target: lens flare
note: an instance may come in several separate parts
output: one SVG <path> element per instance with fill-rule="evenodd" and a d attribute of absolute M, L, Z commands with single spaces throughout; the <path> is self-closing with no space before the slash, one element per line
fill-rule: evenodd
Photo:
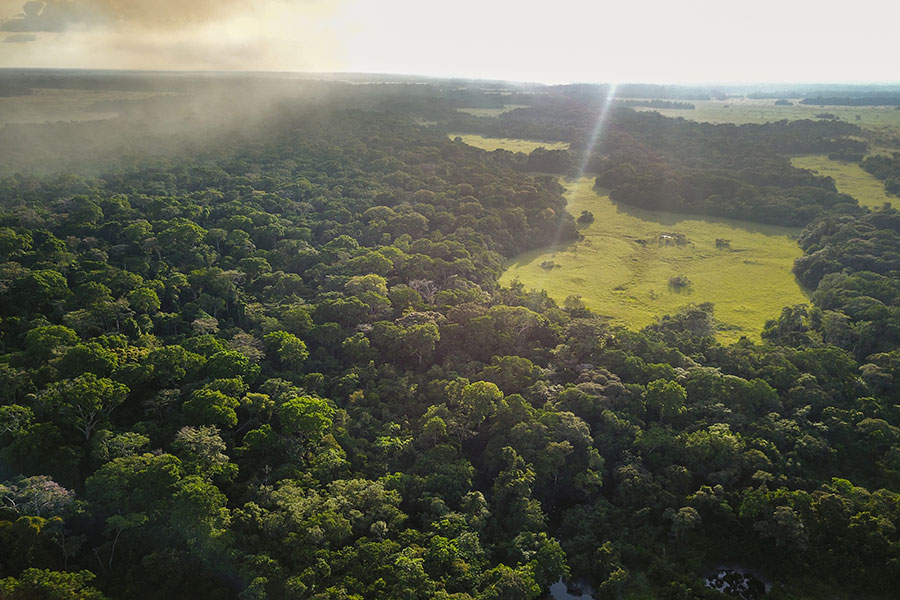
<path fill-rule="evenodd" d="M 577 172 L 577 178 L 583 177 L 589 163 L 594 150 L 603 133 L 616 92 L 617 84 L 610 84 L 606 97 L 603 100 L 596 120 L 586 147 L 585 147 L 580 166 Z"/>

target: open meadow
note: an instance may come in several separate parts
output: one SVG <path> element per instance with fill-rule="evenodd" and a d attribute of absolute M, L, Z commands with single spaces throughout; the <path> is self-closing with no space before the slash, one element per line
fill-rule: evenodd
<path fill-rule="evenodd" d="M 696 109 L 680 109 L 635 107 L 635 110 L 654 111 L 670 117 L 679 117 L 700 122 L 741 124 L 774 122 L 782 120 L 816 119 L 818 114 L 829 113 L 841 120 L 858 125 L 867 130 L 900 133 L 900 110 L 891 107 L 879 106 L 829 106 L 800 104 L 800 98 L 790 99 L 792 105 L 774 105 L 775 99 L 752 99 L 737 97 L 725 100 L 689 101 Z"/>
<path fill-rule="evenodd" d="M 582 230 L 584 240 L 568 245 L 525 253 L 510 261 L 500 282 L 507 284 L 517 279 L 528 288 L 544 289 L 559 302 L 571 295 L 581 296 L 589 308 L 619 323 L 636 328 L 648 325 L 690 303 L 714 302 L 716 318 L 729 327 L 718 334 L 721 341 L 730 343 L 745 335 L 757 341 L 766 320 L 778 316 L 782 307 L 808 302 L 791 271 L 793 261 L 802 254 L 794 238 L 798 230 L 725 219 L 705 219 L 669 213 L 638 210 L 614 204 L 607 195 L 594 191 L 594 178 L 584 177 L 573 181 L 564 180 L 569 212 L 577 216 L 584 210 L 592 212 L 596 220 Z M 690 283 L 679 290 L 670 285 L 670 278 L 684 275 Z M 675 234 L 682 234 L 687 242 L 684 246 L 671 242 Z M 729 248 L 717 249 L 716 239 L 728 240 Z"/>
<path fill-rule="evenodd" d="M 538 148 L 544 148 L 548 150 L 563 150 L 568 149 L 569 144 L 564 142 L 548 142 L 533 140 L 489 137 L 473 134 L 468 134 L 450 133 L 449 136 L 452 140 L 459 136 L 466 144 L 488 151 L 493 151 L 499 149 L 507 150 L 513 152 L 521 152 L 527 154 Z"/>
<path fill-rule="evenodd" d="M 458 108 L 457 111 L 469 114 L 478 117 L 496 117 L 504 113 L 520 108 L 529 108 L 529 105 L 507 104 L 499 108 Z"/>
<path fill-rule="evenodd" d="M 882 182 L 860 167 L 858 163 L 830 159 L 825 155 L 805 155 L 792 157 L 791 162 L 795 167 L 811 170 L 822 176 L 832 177 L 839 191 L 853 196 L 863 206 L 870 208 L 880 208 L 886 203 L 896 203 L 899 198 L 887 194 Z"/>

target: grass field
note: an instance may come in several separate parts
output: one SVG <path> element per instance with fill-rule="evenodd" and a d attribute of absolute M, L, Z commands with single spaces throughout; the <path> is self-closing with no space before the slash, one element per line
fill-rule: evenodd
<path fill-rule="evenodd" d="M 724 219 L 703 219 L 670 213 L 637 210 L 614 204 L 606 195 L 599 195 L 593 188 L 593 178 L 586 177 L 573 181 L 563 181 L 567 189 L 568 209 L 575 216 L 588 209 L 595 215 L 595 222 L 582 230 L 585 239 L 570 245 L 525 253 L 510 261 L 500 282 L 507 284 L 517 278 L 528 288 L 544 289 L 560 302 L 570 295 L 580 295 L 590 309 L 635 329 L 645 326 L 689 303 L 714 302 L 716 317 L 732 328 L 719 331 L 722 342 L 737 341 L 743 334 L 757 341 L 766 319 L 777 317 L 782 307 L 809 301 L 790 271 L 794 260 L 802 253 L 793 237 L 799 230 Z M 690 243 L 684 246 L 660 245 L 659 235 L 673 232 L 683 234 Z M 669 287 L 669 279 L 679 275 L 687 276 L 692 285 L 679 292 Z M 731 249 L 716 249 L 716 238 L 729 239 Z M 556 265 L 547 270 L 548 261 Z"/>
<path fill-rule="evenodd" d="M 885 202 L 892 203 L 897 202 L 898 198 L 890 196 L 886 193 L 882 182 L 861 168 L 858 164 L 844 161 L 831 160 L 825 155 L 805 155 L 792 158 L 792 164 L 797 167 L 814 171 L 823 176 L 829 176 L 833 178 L 839 191 L 851 195 L 856 198 L 860 205 L 872 208 L 881 207 Z"/>
<path fill-rule="evenodd" d="M 500 108 L 458 108 L 457 111 L 469 114 L 478 117 L 496 117 L 506 112 L 509 112 L 518 108 L 529 108 L 529 105 L 508 104 Z"/>
<path fill-rule="evenodd" d="M 671 117 L 682 117 L 689 120 L 716 123 L 734 123 L 738 124 L 774 122 L 781 120 L 814 119 L 818 113 L 830 113 L 842 120 L 872 131 L 889 135 L 900 135 L 900 111 L 891 107 L 860 107 L 803 105 L 798 103 L 800 99 L 792 99 L 794 106 L 775 106 L 772 99 L 763 100 L 740 98 L 730 98 L 723 101 L 690 101 L 696 106 L 695 110 L 636 108 L 636 110 L 652 110 Z"/>
<path fill-rule="evenodd" d="M 528 154 L 537 148 L 545 148 L 549 150 L 561 150 L 568 149 L 568 143 L 562 142 L 548 142 L 520 139 L 487 137 L 473 134 L 464 134 L 450 133 L 449 136 L 453 140 L 457 137 L 461 137 L 464 143 L 484 150 L 491 151 L 501 149 Z"/>

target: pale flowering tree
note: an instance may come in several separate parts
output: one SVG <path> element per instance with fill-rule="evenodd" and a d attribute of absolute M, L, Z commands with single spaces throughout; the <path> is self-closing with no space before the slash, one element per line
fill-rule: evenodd
<path fill-rule="evenodd" d="M 6 511 L 12 511 L 19 518 L 39 519 L 40 528 L 59 549 L 62 555 L 64 569 L 67 568 L 69 559 L 77 554 L 86 536 L 71 536 L 66 533 L 65 518 L 78 511 L 79 502 L 75 498 L 74 492 L 61 486 L 48 476 L 17 477 L 17 479 L 0 483 L 0 517 Z"/>
<path fill-rule="evenodd" d="M 43 475 L 17 479 L 0 483 L 0 498 L 4 507 L 13 510 L 17 515 L 24 516 L 49 517 L 58 516 L 68 511 L 75 501 L 75 494 L 52 480 L 49 476 Z"/>

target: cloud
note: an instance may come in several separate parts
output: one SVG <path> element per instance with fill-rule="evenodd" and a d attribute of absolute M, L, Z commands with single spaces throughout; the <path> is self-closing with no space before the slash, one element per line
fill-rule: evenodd
<path fill-rule="evenodd" d="M 79 7 L 90 17 L 70 22 L 62 32 L 38 34 L 35 43 L 1 44 L 0 67 L 135 69 L 298 71 L 306 70 L 345 71 L 342 41 L 345 29 L 335 18 L 350 0 L 262 0 L 252 3 L 239 3 L 234 0 L 120 0 L 114 5 L 113 0 L 55 0 L 60 3 L 77 1 Z M 47 8 L 41 2 L 26 14 L 19 14 L 16 20 L 30 19 L 33 26 Z M 23 0 L 0 0 L 0 15 L 17 13 Z M 0 32 L 10 29 L 5 24 L 0 20 Z M 17 34 L 29 34 L 18 24 Z"/>
<path fill-rule="evenodd" d="M 73 1 L 56 1 L 44 2 L 37 0 L 28 0 L 23 6 L 23 13 L 0 21 L 0 31 L 15 32 L 61 32 L 73 26 L 98 22 L 102 18 L 100 13 L 92 8 L 89 3 L 81 3 Z"/>
<path fill-rule="evenodd" d="M 0 20 L 0 31 L 17 32 L 61 32 L 76 28 L 96 29 L 100 27 L 153 30 L 178 28 L 198 23 L 212 22 L 229 16 L 239 8 L 246 10 L 247 6 L 235 0 L 28 0 L 23 4 L 22 13 Z"/>
<path fill-rule="evenodd" d="M 37 36 L 33 34 L 19 33 L 8 35 L 4 38 L 3 43 L 25 43 L 32 42 L 37 40 Z"/>

